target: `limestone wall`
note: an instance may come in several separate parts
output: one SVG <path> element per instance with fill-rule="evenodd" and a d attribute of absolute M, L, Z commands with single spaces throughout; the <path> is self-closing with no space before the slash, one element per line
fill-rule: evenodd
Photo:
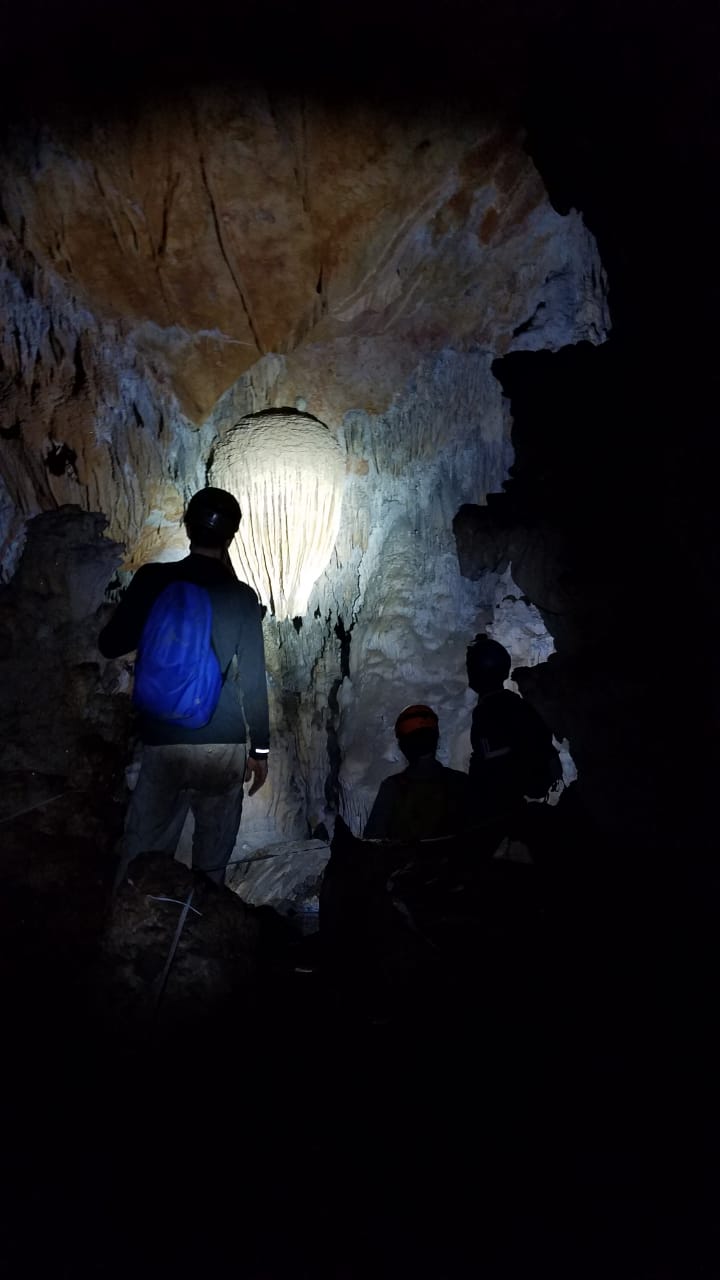
<path fill-rule="evenodd" d="M 11 135 L 0 157 L 3 328 L 0 340 L 0 531 L 5 578 L 15 572 L 27 517 L 67 502 L 108 517 L 108 534 L 126 547 L 114 591 L 141 562 L 184 554 L 182 506 L 212 468 L 240 419 L 268 410 L 309 414 L 326 427 L 346 460 L 342 513 L 334 548 L 299 620 L 265 618 L 273 733 L 271 782 L 247 807 L 242 839 L 254 845 L 304 836 L 338 809 L 359 829 L 379 780 L 398 759 L 391 729 L 399 709 L 410 700 L 430 701 L 441 718 L 443 759 L 465 767 L 471 703 L 464 681 L 464 650 L 475 631 L 494 622 L 499 579 L 492 569 L 474 583 L 460 577 L 452 521 L 462 503 L 480 503 L 500 488 L 512 461 L 509 414 L 490 366 L 497 355 L 603 340 L 609 327 L 605 282 L 596 246 L 578 213 L 556 214 L 520 139 L 485 119 L 448 110 L 412 113 L 360 105 L 337 111 L 307 99 L 278 97 L 260 90 L 188 94 L 182 103 L 148 106 L 133 119 L 70 119 Z"/>

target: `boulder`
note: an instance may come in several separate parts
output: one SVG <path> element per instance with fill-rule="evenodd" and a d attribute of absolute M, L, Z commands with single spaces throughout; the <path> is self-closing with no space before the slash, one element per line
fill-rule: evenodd
<path fill-rule="evenodd" d="M 248 860 L 238 862 L 227 874 L 226 882 L 245 903 L 255 906 L 268 906 L 295 923 L 302 932 L 313 932 L 317 927 L 320 887 L 324 870 L 330 857 L 330 849 L 327 843 L 317 839 L 301 841 L 291 841 L 256 851 Z"/>

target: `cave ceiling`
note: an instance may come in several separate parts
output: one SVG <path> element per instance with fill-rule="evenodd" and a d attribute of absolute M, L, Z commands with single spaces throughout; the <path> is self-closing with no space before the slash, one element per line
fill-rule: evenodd
<path fill-rule="evenodd" d="M 0 410 L 4 440 L 0 478 L 5 516 L 4 543 L 17 545 L 18 519 L 66 501 L 108 514 L 111 533 L 131 546 L 133 565 L 157 552 L 157 524 L 177 523 L 188 489 L 201 482 L 212 438 L 223 425 L 211 417 L 224 393 L 244 379 L 256 384 L 237 412 L 301 403 L 334 431 L 348 412 L 386 412 L 428 355 L 446 350 L 499 356 L 511 350 L 557 349 L 570 341 L 602 341 L 609 326 L 604 275 L 594 240 L 576 210 L 562 216 L 554 210 L 518 129 L 467 105 L 330 101 L 322 95 L 234 85 L 142 99 L 111 112 L 71 110 L 7 129 L 0 160 L 2 279 L 5 321 L 0 348 Z M 190 441 L 194 430 L 207 426 L 208 439 Z"/>
<path fill-rule="evenodd" d="M 536 314 L 549 287 L 568 269 L 561 221 L 550 209 L 541 180 L 518 137 L 483 119 L 440 118 L 432 111 L 404 117 L 364 108 L 336 112 L 304 98 L 276 103 L 270 94 L 209 91 L 181 104 L 147 107 L 133 119 L 81 128 L 47 126 L 31 137 L 18 133 L 1 169 L 6 233 L 42 271 L 54 274 L 98 318 L 116 321 L 160 380 L 170 386 L 187 418 L 200 423 L 230 384 L 267 353 L 289 353 L 342 339 L 387 339 L 410 350 L 472 345 L 502 353 L 513 345 L 514 332 Z M 603 327 L 587 280 L 588 337 Z M 584 249 L 580 227 L 575 236 L 578 254 Z"/>

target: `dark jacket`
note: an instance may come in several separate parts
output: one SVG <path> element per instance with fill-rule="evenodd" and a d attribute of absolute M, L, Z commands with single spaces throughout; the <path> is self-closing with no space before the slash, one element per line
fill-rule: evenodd
<path fill-rule="evenodd" d="M 471 736 L 472 754 L 469 767 L 469 776 L 474 785 L 474 802 L 478 819 L 485 820 L 511 812 L 521 803 L 525 795 L 537 796 L 538 777 L 541 791 L 549 789 L 554 778 L 554 768 L 560 763 L 552 741 L 552 733 L 541 717 L 528 702 L 510 690 L 499 689 L 480 697 L 472 718 Z"/>
<path fill-rule="evenodd" d="M 438 760 L 420 760 L 400 773 L 387 778 L 382 782 L 364 830 L 364 839 L 395 839 L 411 841 L 454 835 L 464 830 L 468 824 L 469 796 L 469 780 L 466 774 L 444 767 Z"/>
<path fill-rule="evenodd" d="M 192 730 L 147 716 L 140 717 L 140 733 L 144 742 L 153 745 L 183 743 L 245 743 L 249 734 L 253 752 L 267 750 L 269 743 L 268 708 L 261 615 L 256 595 L 248 585 L 239 581 L 221 561 L 211 557 L 192 553 L 179 562 L 145 564 L 134 576 L 108 625 L 101 631 L 98 642 L 101 653 L 109 659 L 137 650 L 145 621 L 156 598 L 170 583 L 181 580 L 207 588 L 213 607 L 212 641 L 222 672 L 228 671 L 216 709 L 209 723 L 200 729 Z"/>

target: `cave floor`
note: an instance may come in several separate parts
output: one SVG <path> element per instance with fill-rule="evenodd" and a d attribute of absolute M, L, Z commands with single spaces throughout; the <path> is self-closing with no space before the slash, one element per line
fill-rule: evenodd
<path fill-rule="evenodd" d="M 711 961 L 716 943 L 707 917 L 701 930 L 668 900 L 627 895 L 623 911 L 608 912 L 608 902 L 559 896 L 532 929 L 492 931 L 429 972 L 386 1016 L 346 1000 L 318 973 L 298 973 L 281 930 L 271 960 L 252 971 L 245 994 L 203 1019 L 179 1019 L 154 1036 L 120 1034 L 87 1003 L 87 981 L 107 918 L 108 845 L 88 821 L 79 837 L 77 800 L 69 812 L 43 810 L 4 827 L 2 934 L 4 966 L 4 1162 L 2 1260 L 6 1275 L 72 1277 L 168 1276 L 327 1277 L 584 1277 L 709 1277 L 717 1274 L 717 1114 L 712 1099 Z"/>

